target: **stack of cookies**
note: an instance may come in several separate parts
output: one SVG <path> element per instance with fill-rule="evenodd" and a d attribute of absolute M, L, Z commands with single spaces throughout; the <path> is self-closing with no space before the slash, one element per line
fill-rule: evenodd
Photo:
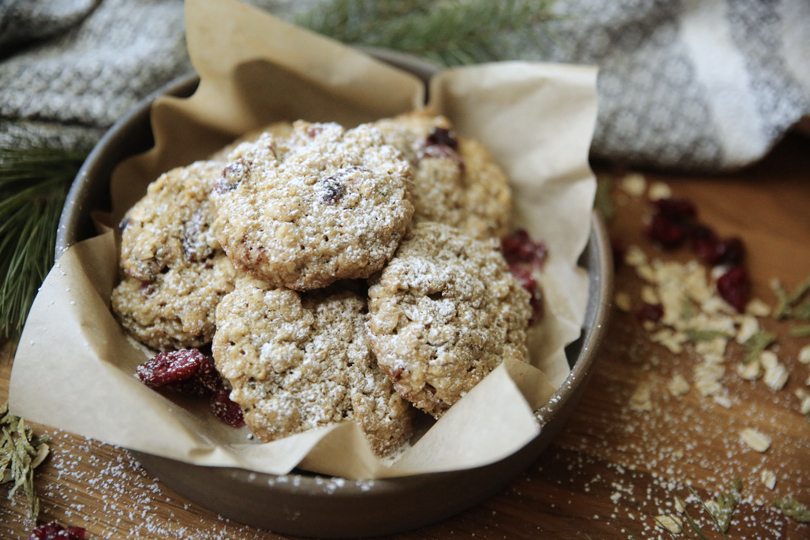
<path fill-rule="evenodd" d="M 506 358 L 527 362 L 526 330 L 532 314 L 530 295 L 512 275 L 499 249 L 499 238 L 508 233 L 511 199 L 506 177 L 480 143 L 455 136 L 446 118 L 412 113 L 347 130 L 336 124 L 299 122 L 273 125 L 230 146 L 204 161 L 167 172 L 150 185 L 146 196 L 129 211 L 122 223 L 121 266 L 125 276 L 112 295 L 112 308 L 124 326 L 140 342 L 162 351 L 203 346 L 211 342 L 216 367 L 232 386 L 231 399 L 241 406 L 247 426 L 264 442 L 350 419 L 358 424 L 378 456 L 391 454 L 412 436 L 416 408 L 438 418 Z"/>

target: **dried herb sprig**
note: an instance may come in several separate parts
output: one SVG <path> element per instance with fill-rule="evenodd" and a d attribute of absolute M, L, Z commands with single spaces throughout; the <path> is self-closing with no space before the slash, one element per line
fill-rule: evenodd
<path fill-rule="evenodd" d="M 778 499 L 773 502 L 773 505 L 781 510 L 784 515 L 800 523 L 806 523 L 810 522 L 810 508 L 791 498 L 792 499 Z"/>
<path fill-rule="evenodd" d="M 773 311 L 773 315 L 775 319 L 796 318 L 806 320 L 810 320 L 810 300 L 797 309 L 794 309 L 810 289 L 810 276 L 803 281 L 789 294 L 785 291 L 779 279 L 773 279 L 771 283 L 772 290 L 777 297 L 777 304 Z"/>
<path fill-rule="evenodd" d="M 509 50 L 510 38 L 521 37 L 530 41 L 540 48 L 537 25 L 553 18 L 550 0 L 506 0 L 495 2 L 488 0 L 331 0 L 320 4 L 296 18 L 297 24 L 344 42 L 386 48 L 411 53 L 447 65 L 460 65 L 504 59 L 514 55 L 514 51 Z"/>
<path fill-rule="evenodd" d="M 52 148 L 30 147 L 23 141 L 15 141 L 20 147 L 16 148 L 0 147 L 0 340 L 16 337 L 21 331 L 37 290 L 53 263 L 53 254 L 57 226 L 62 206 L 71 182 L 83 162 L 86 152 L 73 152 Z"/>
<path fill-rule="evenodd" d="M 774 342 L 777 336 L 775 334 L 767 332 L 759 332 L 752 335 L 743 345 L 746 352 L 743 363 L 747 364 L 753 361 L 758 360 L 762 352 Z"/>
<path fill-rule="evenodd" d="M 48 436 L 34 436 L 31 428 L 25 424 L 23 419 L 12 414 L 8 410 L 7 402 L 0 409 L 0 428 L 2 435 L 0 439 L 0 483 L 15 482 L 9 491 L 8 498 L 11 499 L 20 488 L 28 500 L 29 508 L 29 516 L 35 523 L 39 510 L 39 502 L 34 489 L 34 470 L 48 454 Z"/>
<path fill-rule="evenodd" d="M 798 326 L 790 328 L 789 332 L 792 337 L 810 337 L 810 325 L 801 325 L 803 326 Z"/>

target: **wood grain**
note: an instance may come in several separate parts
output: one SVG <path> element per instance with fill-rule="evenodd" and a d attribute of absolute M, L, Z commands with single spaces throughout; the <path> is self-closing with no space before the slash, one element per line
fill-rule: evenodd
<path fill-rule="evenodd" d="M 785 389 L 774 392 L 760 382 L 743 381 L 730 369 L 743 352 L 734 344 L 723 381 L 733 405 L 727 409 L 693 391 L 682 397 L 671 397 L 664 387 L 676 372 L 690 378 L 696 357 L 687 353 L 676 356 L 651 342 L 633 315 L 616 311 L 588 390 L 568 425 L 553 446 L 503 492 L 476 507 L 443 522 L 396 536 L 404 540 L 474 538 L 579 538 L 583 539 L 670 538 L 656 527 L 652 516 L 673 511 L 674 497 L 688 498 L 690 483 L 705 500 L 727 488 L 735 475 L 743 480 L 743 498 L 727 535 L 731 538 L 810 538 L 810 524 L 796 524 L 771 507 L 774 498 L 792 496 L 810 506 L 810 423 L 801 413 L 793 390 L 805 386 L 810 367 L 797 361 L 798 349 L 810 343 L 810 338 L 789 338 L 790 323 L 765 320 L 763 326 L 778 334 L 778 355 L 791 374 Z M 53 435 L 52 454 L 37 473 L 36 486 L 42 500 L 42 519 L 88 528 L 88 538 L 129 539 L 273 539 L 281 536 L 235 524 L 187 501 L 145 472 L 125 450 L 38 426 L 37 431 Z M 763 163 L 736 173 L 716 177 L 643 171 L 649 181 L 666 181 L 676 194 L 696 202 L 701 219 L 725 235 L 738 235 L 745 240 L 755 296 L 774 304 L 768 283 L 775 276 L 791 287 L 810 273 L 810 141 L 793 135 L 781 143 Z M 652 256 L 683 261 L 692 257 L 686 248 L 673 254 L 657 252 L 642 235 L 642 223 L 649 210 L 641 200 L 619 195 L 619 213 L 611 225 L 612 235 L 626 244 L 639 244 Z M 31 527 L 22 498 L 0 502 L 0 538 L 27 538 Z M 773 437 L 772 447 L 761 455 L 741 444 L 739 431 L 752 426 Z M 651 387 L 653 410 L 642 413 L 629 409 L 629 398 L 641 384 Z M 638 299 L 641 283 L 631 268 L 620 268 L 615 285 Z M 11 344 L 5 344 L 0 355 L 0 399 L 5 399 L 11 368 Z M 695 501 L 687 508 L 709 538 L 721 538 Z M 773 470 L 779 478 L 772 492 L 760 480 L 761 469 Z M 599 164 L 597 170 L 616 171 L 613 165 Z"/>

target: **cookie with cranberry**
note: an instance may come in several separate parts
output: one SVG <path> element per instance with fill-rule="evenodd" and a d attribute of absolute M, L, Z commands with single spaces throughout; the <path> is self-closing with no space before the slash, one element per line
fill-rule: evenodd
<path fill-rule="evenodd" d="M 213 353 L 218 369 L 233 384 L 231 398 L 242 407 L 247 425 L 262 441 L 272 441 L 297 433 L 346 421 L 354 421 L 360 426 L 376 454 L 384 456 L 399 448 L 413 433 L 414 409 L 394 391 L 391 382 L 379 368 L 370 347 L 364 324 L 366 309 L 366 302 L 354 293 L 335 285 L 326 289 L 302 294 L 288 289 L 276 288 L 255 279 L 243 278 L 217 308 L 218 327 L 213 344 Z"/>
<path fill-rule="evenodd" d="M 164 350 L 199 346 L 211 341 L 214 332 L 216 304 L 233 288 L 235 270 L 221 249 L 212 228 L 213 217 L 209 195 L 224 166 L 222 162 L 203 161 L 174 169 L 162 175 L 148 187 L 147 193 L 126 215 L 122 223 L 121 266 L 126 276 L 112 293 L 112 308 L 124 326 L 138 340 L 153 348 Z"/>
<path fill-rule="evenodd" d="M 380 366 L 392 380 L 397 391 L 418 408 L 436 417 L 440 416 L 505 359 L 528 361 L 526 329 L 532 314 L 529 294 L 512 275 L 500 252 L 490 242 L 476 240 L 450 226 L 422 221 L 413 227 L 389 264 L 370 281 L 368 329 L 373 350 Z"/>
<path fill-rule="evenodd" d="M 433 116 L 419 111 L 379 121 L 375 124 L 382 133 L 386 141 L 399 149 L 411 162 L 414 173 L 414 221 L 433 221 L 452 225 L 479 239 L 503 237 L 509 230 L 511 207 L 511 193 L 506 175 L 483 146 L 475 140 L 456 136 L 449 121 L 444 116 Z"/>
<path fill-rule="evenodd" d="M 315 124 L 299 121 L 288 138 L 280 140 L 265 132 L 256 143 L 242 143 L 229 156 L 229 162 L 211 195 L 217 218 L 218 239 L 237 269 L 275 285 L 302 291 L 324 287 L 340 279 L 366 278 L 381 268 L 397 248 L 411 220 L 413 209 L 410 199 L 412 182 L 409 164 L 394 147 L 386 144 L 378 130 L 370 125 L 363 125 L 347 131 L 337 124 Z"/>
<path fill-rule="evenodd" d="M 112 292 L 111 303 L 114 312 L 124 327 L 139 341 L 155 349 L 164 351 L 198 347 L 212 341 L 216 325 L 215 315 L 217 305 L 232 289 L 237 273 L 221 249 L 212 257 L 200 262 L 168 265 L 165 272 L 158 273 L 153 280 L 143 281 L 127 276 L 121 282 Z"/>
<path fill-rule="evenodd" d="M 212 228 L 213 214 L 209 196 L 217 179 L 221 176 L 225 163 L 212 161 L 199 161 L 188 166 L 175 168 L 164 174 L 149 185 L 146 195 L 128 211 L 122 222 L 121 267 L 128 276 L 143 281 L 153 281 L 171 265 L 202 262 L 213 257 L 220 245 Z"/>

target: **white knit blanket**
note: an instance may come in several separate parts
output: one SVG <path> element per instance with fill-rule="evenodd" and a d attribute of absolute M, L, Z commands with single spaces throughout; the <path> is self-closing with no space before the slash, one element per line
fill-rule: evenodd
<path fill-rule="evenodd" d="M 545 45 L 541 51 L 515 38 L 513 49 L 517 58 L 599 65 L 599 116 L 591 154 L 634 165 L 713 171 L 737 168 L 759 159 L 799 120 L 810 111 L 810 1 L 799 0 L 558 0 L 553 9 L 562 17 L 545 26 L 538 34 Z M 191 70 L 183 35 L 183 5 L 181 0 L 0 0 L 0 145 L 15 144 L 16 136 L 34 137 L 67 147 L 91 145 L 113 123 L 142 98 L 175 77 Z M 316 1 L 252 0 L 285 18 Z"/>

